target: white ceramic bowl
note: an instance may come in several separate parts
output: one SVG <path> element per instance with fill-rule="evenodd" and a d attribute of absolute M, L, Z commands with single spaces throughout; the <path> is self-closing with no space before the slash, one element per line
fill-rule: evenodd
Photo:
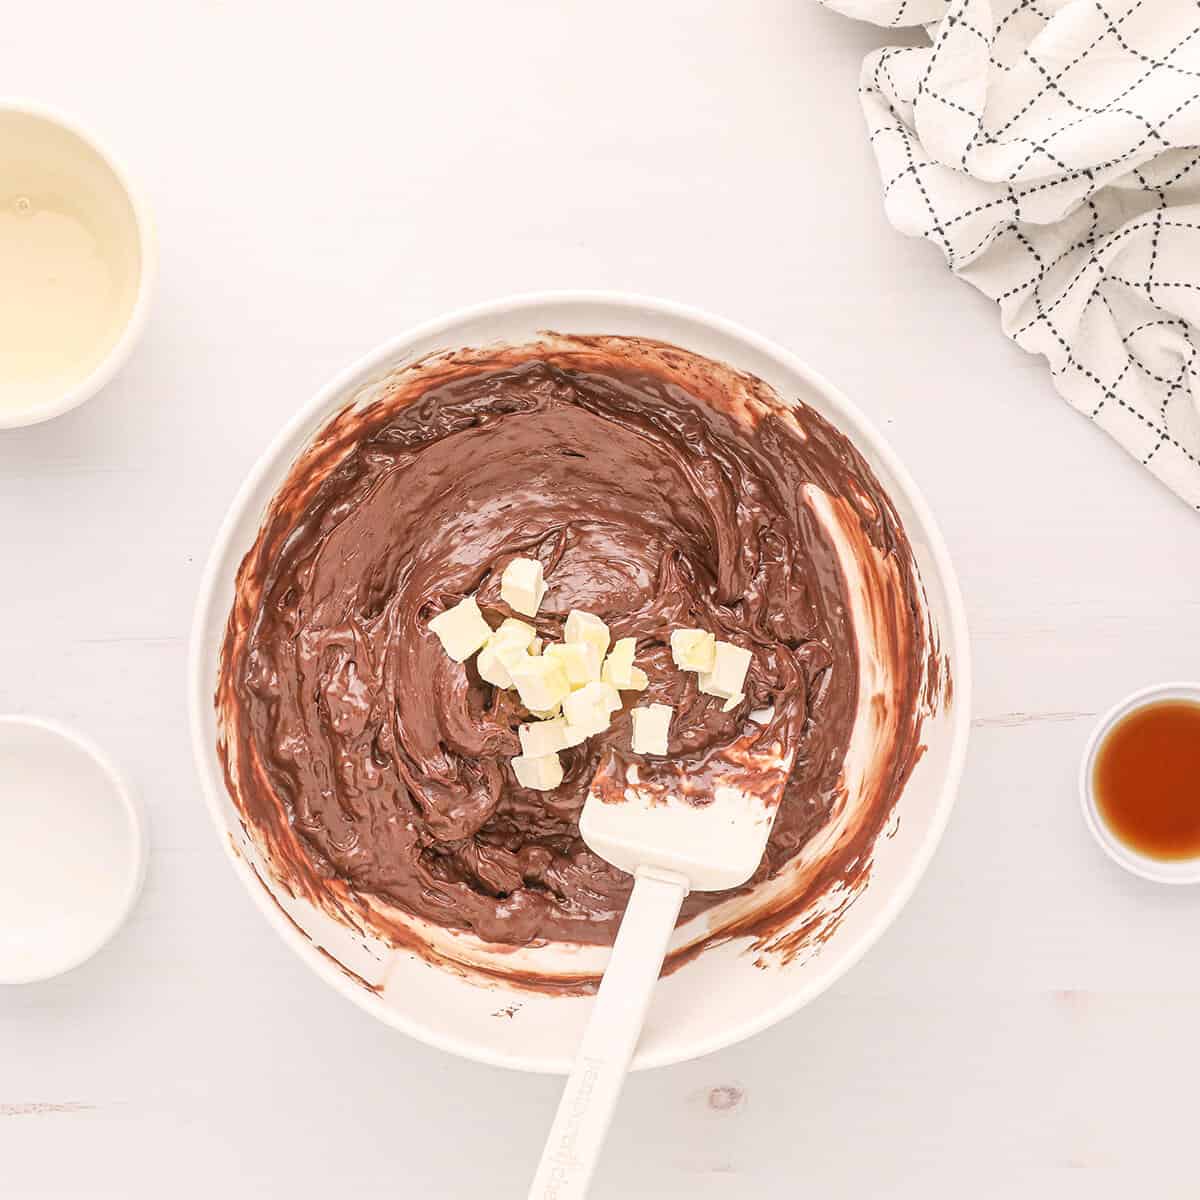
<path fill-rule="evenodd" d="M 36 424 L 68 412 L 99 392 L 125 363 L 144 329 L 157 272 L 156 240 L 146 205 L 112 154 L 72 120 L 54 111 L 19 101 L 0 99 L 0 203 L 12 202 L 14 190 L 23 191 L 27 175 L 58 198 L 62 206 L 81 217 L 113 274 L 114 286 L 112 328 L 99 339 L 85 366 L 63 377 L 39 378 L 26 401 L 6 400 L 0 406 L 0 429 Z"/>
<path fill-rule="evenodd" d="M 0 984 L 23 984 L 48 979 L 80 965 L 105 945 L 126 920 L 140 891 L 146 868 L 146 838 L 139 806 L 117 767 L 92 741 L 52 720 L 24 716 L 0 716 L 0 915 Z"/>
<path fill-rule="evenodd" d="M 1080 767 L 1079 788 L 1084 820 L 1093 837 L 1112 860 L 1131 873 L 1155 882 L 1173 884 L 1200 884 L 1200 857 L 1174 861 L 1154 859 L 1131 848 L 1115 835 L 1099 812 L 1094 783 L 1096 758 L 1109 732 L 1126 717 L 1147 706 L 1166 701 L 1187 701 L 1200 705 L 1200 683 L 1168 682 L 1149 686 L 1130 695 L 1116 704 L 1099 719 L 1087 743 Z"/>
<path fill-rule="evenodd" d="M 846 971 L 889 925 L 911 894 L 938 843 L 953 804 L 968 736 L 971 682 L 966 622 L 954 572 L 934 521 L 912 481 L 876 431 L 845 397 L 791 354 L 738 326 L 678 305 L 623 294 L 569 293 L 524 295 L 459 312 L 414 329 L 377 349 L 331 382 L 287 427 L 245 481 L 221 529 L 203 580 L 192 637 L 190 693 L 195 751 L 213 818 L 236 871 L 277 931 L 322 978 L 373 1015 L 427 1043 L 483 1062 L 534 1071 L 567 1071 L 592 1000 L 484 987 L 409 953 L 375 945 L 276 888 L 270 894 L 255 872 L 262 860 L 244 832 L 224 786 L 213 703 L 219 652 L 238 564 L 256 535 L 265 508 L 294 458 L 325 419 L 399 365 L 438 350 L 500 343 L 525 344 L 549 328 L 563 333 L 633 335 L 666 341 L 757 375 L 784 397 L 800 397 L 851 437 L 889 493 L 911 540 L 940 642 L 952 673 L 955 698 L 924 726 L 926 749 L 898 804 L 899 817 L 877 841 L 870 881 L 817 954 L 799 955 L 785 965 L 757 968 L 744 940 L 709 949 L 659 984 L 634 1064 L 643 1068 L 687 1060 L 747 1038 L 798 1009 Z M 381 988 L 370 991 L 347 972 L 357 973 Z"/>

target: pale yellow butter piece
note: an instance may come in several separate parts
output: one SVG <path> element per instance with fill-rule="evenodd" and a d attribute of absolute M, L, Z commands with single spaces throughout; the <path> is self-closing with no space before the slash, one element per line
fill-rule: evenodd
<path fill-rule="evenodd" d="M 561 705 L 556 705 L 548 709 L 543 710 L 529 709 L 531 714 L 540 721 L 549 721 L 561 716 Z"/>
<path fill-rule="evenodd" d="M 518 730 L 523 755 L 527 757 L 538 757 L 556 753 L 569 745 L 567 738 L 567 723 L 562 717 L 521 725 Z"/>
<path fill-rule="evenodd" d="M 573 692 L 562 701 L 564 717 L 570 727 L 589 736 L 602 732 L 609 727 L 611 713 L 620 707 L 620 697 L 616 689 L 607 683 L 594 681 Z"/>
<path fill-rule="evenodd" d="M 542 563 L 536 559 L 519 557 L 512 560 L 505 568 L 501 577 L 501 599 L 513 609 L 528 616 L 535 616 L 547 590 L 543 577 Z"/>
<path fill-rule="evenodd" d="M 633 683 L 634 656 L 637 644 L 633 637 L 618 639 L 604 662 L 601 676 L 601 680 L 619 688 L 631 688 Z"/>
<path fill-rule="evenodd" d="M 559 662 L 567 675 L 568 681 L 573 689 L 579 688 L 592 681 L 601 679 L 601 657 L 595 646 L 587 643 L 556 643 L 546 647 L 543 653 L 544 657 Z"/>
<path fill-rule="evenodd" d="M 484 681 L 504 689 L 511 688 L 513 684 L 510 673 L 500 652 L 502 646 L 498 648 L 493 637 L 479 652 L 476 663 L 480 676 Z M 523 650 L 513 652 L 523 654 Z"/>
<path fill-rule="evenodd" d="M 533 625 L 512 617 L 503 620 L 493 635 L 494 639 L 518 646 L 523 649 L 528 647 L 536 640 L 536 630 Z"/>
<path fill-rule="evenodd" d="M 632 748 L 635 753 L 663 755 L 668 754 L 668 743 L 669 729 L 673 714 L 672 706 L 658 703 L 633 709 L 631 714 L 632 722 Z"/>
<path fill-rule="evenodd" d="M 560 665 L 544 658 L 525 655 L 524 660 L 505 662 L 523 704 L 531 710 L 548 710 L 561 703 L 570 693 L 570 686 Z"/>
<path fill-rule="evenodd" d="M 727 699 L 722 708 L 722 712 L 730 712 L 740 704 L 744 699 L 744 693 L 740 693 Z"/>
<path fill-rule="evenodd" d="M 442 612 L 429 621 L 429 628 L 438 638 L 448 656 L 460 663 L 465 661 L 485 644 L 492 635 L 492 630 L 483 617 L 473 596 L 468 596 L 452 607 Z"/>
<path fill-rule="evenodd" d="M 518 643 L 495 639 L 489 643 L 488 649 L 493 649 L 497 658 L 508 671 L 510 675 L 514 668 L 526 662 L 531 656 L 528 649 Z M 512 684 L 507 686 L 516 686 Z"/>
<path fill-rule="evenodd" d="M 671 653 L 676 666 L 682 670 L 698 672 L 709 672 L 713 670 L 714 664 L 716 640 L 714 634 L 698 628 L 686 628 L 672 631 L 670 638 Z"/>
<path fill-rule="evenodd" d="M 572 609 L 569 613 L 564 626 L 564 642 L 569 643 L 583 643 L 595 646 L 602 660 L 608 649 L 611 637 L 608 627 L 597 615 L 583 610 Z"/>
<path fill-rule="evenodd" d="M 537 790 L 552 790 L 561 784 L 563 777 L 563 771 L 560 759 L 556 753 L 542 756 L 531 757 L 526 755 L 515 757 L 510 761 L 516 777 L 522 787 Z"/>
<path fill-rule="evenodd" d="M 743 685 L 752 657 L 750 651 L 726 642 L 716 642 L 714 662 L 712 671 L 699 675 L 699 691 L 728 701 L 741 694 Z"/>
<path fill-rule="evenodd" d="M 648 686 L 648 677 L 644 671 L 634 665 L 630 672 L 630 683 L 626 686 L 626 690 L 644 691 Z"/>
<path fill-rule="evenodd" d="M 534 626 L 513 618 L 506 618 L 488 640 L 487 644 L 480 650 L 476 663 L 481 677 L 487 682 L 502 688 L 510 688 L 514 686 L 511 676 L 511 664 L 519 661 L 527 655 L 527 649 L 536 639 Z"/>

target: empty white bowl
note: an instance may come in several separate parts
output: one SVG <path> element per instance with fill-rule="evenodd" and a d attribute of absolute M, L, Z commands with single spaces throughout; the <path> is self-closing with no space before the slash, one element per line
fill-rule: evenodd
<path fill-rule="evenodd" d="M 131 911 L 145 875 L 146 838 L 137 802 L 114 764 L 91 741 L 50 720 L 21 716 L 0 716 L 0 984 L 20 984 L 49 979 L 86 961 L 112 937 Z"/>
<path fill-rule="evenodd" d="M 0 429 L 36 424 L 74 409 L 99 391 L 126 361 L 145 324 L 156 271 L 155 241 L 146 207 L 110 153 L 72 121 L 54 112 L 18 102 L 0 100 L 0 258 L 5 264 L 6 278 L 0 282 Z"/>
<path fill-rule="evenodd" d="M 1079 789 L 1085 823 L 1095 839 L 1112 860 L 1133 874 L 1155 882 L 1173 884 L 1200 884 L 1200 857 L 1178 860 L 1156 859 L 1138 852 L 1115 835 L 1099 812 L 1094 781 L 1097 756 L 1108 734 L 1127 716 L 1147 706 L 1166 701 L 1188 701 L 1200 705 L 1200 683 L 1182 682 L 1167 682 L 1149 686 L 1133 693 L 1113 706 L 1100 718 L 1087 743 L 1080 768 Z"/>

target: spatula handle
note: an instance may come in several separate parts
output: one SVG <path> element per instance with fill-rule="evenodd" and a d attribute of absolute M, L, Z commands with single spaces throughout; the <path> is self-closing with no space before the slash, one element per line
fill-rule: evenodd
<path fill-rule="evenodd" d="M 563 1093 L 529 1196 L 530 1200 L 583 1200 L 639 1036 L 675 923 L 688 889 L 685 877 L 672 872 L 642 868 L 635 874 L 635 883 L 572 1070 Z"/>

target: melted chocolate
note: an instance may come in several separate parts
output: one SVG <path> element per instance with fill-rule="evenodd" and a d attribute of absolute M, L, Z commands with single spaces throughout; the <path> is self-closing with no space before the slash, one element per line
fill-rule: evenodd
<path fill-rule="evenodd" d="M 335 415 L 292 468 L 243 564 L 225 641 L 218 697 L 229 788 L 277 876 L 293 891 L 344 914 L 347 902 L 379 933 L 405 941 L 381 914 L 390 909 L 516 947 L 541 940 L 610 944 L 629 893 L 631 879 L 591 853 L 579 837 L 577 819 L 593 776 L 631 759 L 629 708 L 655 700 L 673 705 L 670 765 L 703 779 L 705 762 L 740 739 L 797 752 L 757 883 L 780 873 L 846 798 L 842 770 L 859 703 L 859 653 L 837 549 L 805 496 L 812 487 L 836 499 L 894 579 L 887 587 L 895 688 L 886 698 L 895 740 L 853 831 L 804 877 L 803 898 L 861 866 L 920 750 L 921 688 L 933 667 L 915 569 L 895 512 L 869 468 L 845 438 L 804 405 L 783 405 L 758 381 L 662 344 L 615 338 L 575 339 L 503 350 L 457 352 L 412 367 L 374 403 Z M 571 607 L 596 612 L 619 638 L 632 636 L 650 688 L 629 694 L 608 731 L 563 754 L 565 781 L 551 793 L 519 787 L 508 763 L 520 750 L 516 726 L 530 718 L 515 694 L 481 682 L 473 663 L 454 664 L 428 629 L 429 618 L 473 592 L 491 625 L 513 614 L 499 598 L 500 573 L 518 555 L 540 557 L 549 589 L 535 622 L 543 637 L 558 640 Z M 743 701 L 729 714 L 671 662 L 668 635 L 682 626 L 705 628 L 753 652 Z M 727 897 L 694 893 L 684 906 L 683 921 Z M 751 710 L 774 707 L 766 726 L 750 720 Z M 769 907 L 777 915 L 802 899 L 799 893 Z"/>

